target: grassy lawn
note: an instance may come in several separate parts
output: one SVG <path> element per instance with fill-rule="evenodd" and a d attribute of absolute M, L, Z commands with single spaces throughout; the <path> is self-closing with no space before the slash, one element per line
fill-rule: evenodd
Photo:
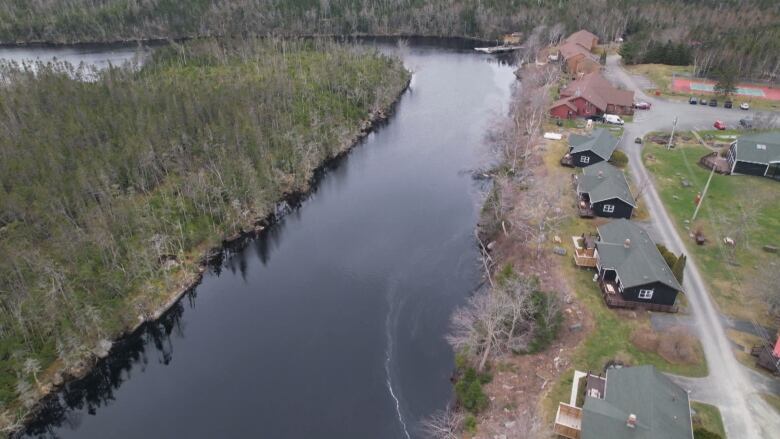
<path fill-rule="evenodd" d="M 572 188 L 570 195 L 572 199 L 572 205 L 566 219 L 554 233 L 560 236 L 568 253 L 561 262 L 560 272 L 569 279 L 570 285 L 574 286 L 577 301 L 590 315 L 595 327 L 587 339 L 578 347 L 572 358 L 572 367 L 584 371 L 602 371 L 607 361 L 617 359 L 629 364 L 652 364 L 662 371 L 682 375 L 699 377 L 707 375 L 707 367 L 701 348 L 697 345 L 700 361 L 695 364 L 672 364 L 654 352 L 645 352 L 636 347 L 630 339 L 632 333 L 638 328 L 650 328 L 649 313 L 637 311 L 635 317 L 629 317 L 629 313 L 625 312 L 620 313 L 606 307 L 601 296 L 599 287 L 592 279 L 595 271 L 576 267 L 571 254 L 570 236 L 579 235 L 583 233 L 595 233 L 599 220 L 581 219 L 574 214 L 574 196 Z M 559 401 L 568 401 L 572 382 L 573 368 L 563 373 L 560 380 L 553 385 L 543 403 L 548 417 L 553 417 Z M 567 149 L 566 141 L 548 142 L 549 150 L 544 160 L 549 173 L 557 177 L 558 181 L 570 181 L 573 169 L 561 167 L 558 161 Z"/>
<path fill-rule="evenodd" d="M 691 407 L 695 410 L 696 414 L 693 420 L 694 428 L 698 427 L 702 427 L 714 433 L 718 434 L 724 439 L 727 437 L 725 431 L 720 411 L 716 406 L 711 405 L 699 402 L 691 401 Z"/>
<path fill-rule="evenodd" d="M 769 179 L 749 176 L 724 176 L 715 174 L 696 221 L 692 224 L 685 223 L 692 217 L 695 208 L 694 201 L 697 192 L 702 192 L 710 172 L 697 164 L 698 159 L 710 151 L 699 145 L 680 145 L 672 151 L 648 142 L 644 147 L 643 159 L 648 169 L 654 174 L 659 194 L 683 236 L 688 236 L 690 231 L 701 230 L 707 239 L 706 246 L 696 246 L 691 239 L 687 241 L 687 249 L 696 259 L 722 312 L 730 316 L 741 319 L 754 319 L 766 324 L 771 324 L 758 286 L 767 268 L 780 270 L 780 256 L 763 252 L 762 245 L 780 243 L 780 204 L 776 201 L 780 192 L 780 184 Z M 724 244 L 721 239 L 727 236 L 737 241 L 734 247 Z M 691 183 L 691 187 L 682 187 L 683 178 Z"/>
<path fill-rule="evenodd" d="M 683 99 L 687 99 L 691 93 L 683 93 L 673 91 L 671 88 L 673 74 L 684 74 L 690 77 L 693 73 L 693 66 L 674 66 L 659 64 L 639 64 L 625 66 L 626 70 L 634 74 L 638 74 L 646 77 L 655 84 L 662 95 L 668 98 Z M 740 102 L 748 102 L 753 110 L 776 110 L 780 109 L 780 102 L 764 99 L 746 96 L 732 96 L 731 99 L 735 104 L 735 111 L 738 111 L 737 107 Z M 709 99 L 715 95 L 708 93 L 692 93 L 694 95 Z M 723 106 L 724 96 L 717 96 L 719 102 L 719 106 Z"/>

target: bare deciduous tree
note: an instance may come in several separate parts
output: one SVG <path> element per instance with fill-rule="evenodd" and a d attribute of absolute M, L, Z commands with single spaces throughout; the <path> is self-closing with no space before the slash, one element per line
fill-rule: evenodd
<path fill-rule="evenodd" d="M 421 422 L 421 430 L 425 437 L 432 439 L 456 439 L 460 438 L 460 431 L 465 417 L 463 413 L 448 407 L 445 411 L 438 411 Z"/>

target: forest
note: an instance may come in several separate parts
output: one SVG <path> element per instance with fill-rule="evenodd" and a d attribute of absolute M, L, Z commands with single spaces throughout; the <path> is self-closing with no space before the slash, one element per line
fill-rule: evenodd
<path fill-rule="evenodd" d="M 460 36 L 491 39 L 505 33 L 517 31 L 528 33 L 537 26 L 562 24 L 567 33 L 585 27 L 605 41 L 612 41 L 619 37 L 648 43 L 652 41 L 681 43 L 692 49 L 698 73 L 706 75 L 709 71 L 736 62 L 740 77 L 775 81 L 780 73 L 780 2 L 773 0 L 378 0 L 40 0 L 34 1 L 10 0 L 0 3 L 0 43 L 52 42 L 56 43 L 105 42 L 147 39 L 178 39 L 188 37 L 222 35 L 353 35 L 357 34 L 400 35 Z M 646 46 L 640 42 L 637 48 L 640 60 Z"/>
<path fill-rule="evenodd" d="M 39 375 L 54 363 L 66 368 L 79 364 L 98 347 L 138 321 L 138 317 L 176 288 L 181 272 L 193 272 L 203 251 L 268 214 L 285 194 L 306 190 L 317 166 L 352 146 L 372 113 L 387 111 L 410 81 L 401 61 L 372 51 L 321 40 L 304 41 L 267 39 L 203 40 L 158 48 L 144 63 L 93 71 L 60 63 L 28 65 L 2 64 L 0 73 L 0 209 L 0 417 L 13 417 L 8 410 L 33 404 L 40 390 Z"/>

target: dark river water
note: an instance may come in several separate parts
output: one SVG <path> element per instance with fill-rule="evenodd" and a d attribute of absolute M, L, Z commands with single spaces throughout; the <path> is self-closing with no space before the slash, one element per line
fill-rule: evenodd
<path fill-rule="evenodd" d="M 420 438 L 419 420 L 451 402 L 453 353 L 444 339 L 450 314 L 477 287 L 481 279 L 473 233 L 480 207 L 480 189 L 467 172 L 488 161 L 484 137 L 492 119 L 505 112 L 514 78 L 511 67 L 461 47 L 411 43 L 401 56 L 414 74 L 410 90 L 402 98 L 392 119 L 324 173 L 315 191 L 297 209 L 206 275 L 202 283 L 162 319 L 116 344 L 112 352 L 87 378 L 71 384 L 52 401 L 24 437 L 99 438 Z M 106 61 L 97 54 L 89 53 L 93 63 Z"/>

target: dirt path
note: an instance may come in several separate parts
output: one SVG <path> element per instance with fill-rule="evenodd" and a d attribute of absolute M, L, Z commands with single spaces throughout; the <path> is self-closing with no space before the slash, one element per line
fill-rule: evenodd
<path fill-rule="evenodd" d="M 699 379 L 678 378 L 678 382 L 691 391 L 691 398 L 716 405 L 721 409 L 727 434 L 731 439 L 780 437 L 780 417 L 759 395 L 759 388 L 743 366 L 735 359 L 719 313 L 694 259 L 688 259 L 684 287 L 696 324 L 710 371 L 709 377 Z M 642 137 L 648 132 L 663 129 L 670 131 L 673 117 L 678 117 L 678 129 L 692 129 L 704 126 L 716 117 L 731 120 L 745 115 L 731 110 L 716 108 L 706 108 L 656 99 L 646 95 L 637 87 L 632 78 L 619 64 L 619 56 L 608 57 L 607 75 L 614 81 L 636 91 L 638 99 L 645 99 L 653 103 L 653 110 L 639 113 L 632 124 L 628 124 L 620 146 L 629 157 L 630 170 L 637 181 L 653 181 L 641 160 L 641 147 L 632 143 L 635 137 Z M 655 232 L 669 249 L 677 253 L 687 251 L 654 186 L 650 185 L 642 198 L 653 218 Z"/>

